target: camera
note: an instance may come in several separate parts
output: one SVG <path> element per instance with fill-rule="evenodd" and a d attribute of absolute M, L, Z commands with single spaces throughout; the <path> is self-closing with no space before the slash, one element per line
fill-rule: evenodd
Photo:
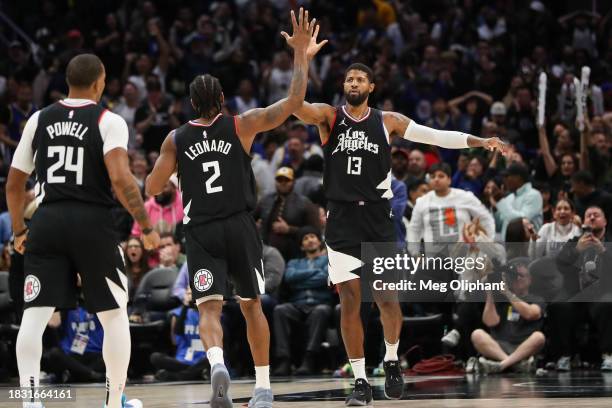
<path fill-rule="evenodd" d="M 488 275 L 487 281 L 493 283 L 501 283 L 503 280 L 508 285 L 517 280 L 518 276 L 517 268 L 521 266 L 525 266 L 529 264 L 528 259 L 520 258 L 515 258 L 510 260 L 506 264 L 502 264 L 496 259 L 492 259 L 493 267 L 493 272 Z"/>

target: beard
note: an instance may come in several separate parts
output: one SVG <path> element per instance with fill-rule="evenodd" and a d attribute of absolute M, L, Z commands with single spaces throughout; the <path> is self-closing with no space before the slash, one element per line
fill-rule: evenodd
<path fill-rule="evenodd" d="M 353 106 L 357 106 L 362 104 L 368 97 L 369 93 L 365 92 L 363 93 L 359 93 L 356 95 L 349 92 L 350 93 L 345 93 L 345 97 L 348 104 Z"/>

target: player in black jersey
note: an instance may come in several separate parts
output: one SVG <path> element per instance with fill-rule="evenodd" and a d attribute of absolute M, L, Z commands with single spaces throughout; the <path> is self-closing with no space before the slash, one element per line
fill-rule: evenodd
<path fill-rule="evenodd" d="M 399 135 L 409 140 L 449 148 L 484 147 L 490 149 L 505 149 L 505 145 L 498 138 L 484 139 L 457 132 L 440 131 L 419 125 L 400 113 L 382 111 L 368 107 L 368 98 L 374 87 L 372 70 L 363 64 L 351 64 L 345 73 L 344 92 L 347 104 L 338 108 L 326 104 L 305 102 L 295 115 L 306 123 L 317 125 L 325 156 L 324 188 L 328 203 L 328 216 L 326 232 L 330 280 L 339 286 L 341 305 L 341 328 L 344 342 L 356 379 L 354 392 L 346 399 L 346 406 L 363 406 L 372 402 L 372 392 L 366 378 L 363 343 L 364 337 L 360 314 L 361 292 L 359 273 L 362 264 L 361 259 L 361 242 L 396 242 L 389 199 L 393 197 L 391 186 L 390 136 Z M 386 398 L 397 399 L 402 397 L 403 383 L 397 353 L 402 322 L 401 310 L 397 302 L 377 300 L 383 326 L 387 350 L 384 361 L 386 378 L 385 391 Z"/>
<path fill-rule="evenodd" d="M 72 58 L 67 67 L 66 79 L 69 86 L 68 98 L 53 104 L 37 112 L 28 120 L 13 159 L 7 182 L 7 198 L 15 240 L 15 249 L 25 255 L 24 313 L 16 344 L 21 387 L 34 387 L 39 385 L 42 333 L 56 308 L 76 308 L 77 272 L 81 277 L 86 306 L 91 313 L 96 313 L 105 331 L 103 353 L 107 374 L 106 408 L 143 407 L 139 400 L 126 401 L 123 395 L 130 355 L 130 337 L 127 310 L 127 279 L 123 254 L 119 246 L 110 209 L 114 204 L 111 186 L 121 202 L 143 228 L 145 248 L 152 249 L 159 245 L 159 235 L 153 231 L 138 187 L 129 169 L 127 150 L 128 126 L 122 118 L 98 105 L 105 83 L 105 69 L 99 58 L 91 54 L 83 54 Z M 27 228 L 24 222 L 25 183 L 35 171 L 38 208 Z M 87 345 L 87 339 L 81 337 L 73 346 L 77 351 Z M 34 408 L 41 407 L 40 402 L 31 401 L 23 405 Z"/>
<path fill-rule="evenodd" d="M 269 330 L 259 299 L 265 288 L 262 254 L 262 243 L 250 211 L 254 209 L 256 202 L 255 186 L 249 153 L 256 134 L 280 126 L 303 102 L 307 86 L 308 63 L 327 41 L 316 42 L 318 31 L 315 20 L 308 22 L 308 12 L 300 9 L 298 22 L 291 11 L 293 34 L 281 33 L 294 50 L 294 69 L 288 97 L 266 108 L 254 109 L 234 117 L 222 115 L 223 94 L 218 79 L 209 75 L 202 75 L 195 78 L 190 86 L 191 102 L 199 117 L 171 132 L 162 144 L 161 153 L 150 176 L 146 180 L 147 194 L 159 194 L 173 172 L 178 171 L 184 207 L 187 257 L 192 292 L 200 313 L 200 334 L 212 369 L 211 378 L 212 395 L 210 403 L 212 407 L 232 407 L 232 402 L 228 394 L 229 376 L 223 362 L 221 315 L 223 300 L 229 281 L 233 283 L 235 294 L 240 297 L 240 306 L 247 323 L 247 334 L 255 365 L 256 379 L 255 390 L 248 407 L 271 408 L 273 399 L 269 378 Z"/>

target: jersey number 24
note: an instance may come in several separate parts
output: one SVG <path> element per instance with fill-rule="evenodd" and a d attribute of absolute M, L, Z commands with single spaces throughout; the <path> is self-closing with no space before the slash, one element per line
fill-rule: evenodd
<path fill-rule="evenodd" d="M 57 156 L 57 161 L 47 169 L 47 183 L 66 183 L 66 175 L 57 175 L 56 172 L 63 168 L 63 173 L 69 172 L 74 172 L 76 177 L 76 185 L 83 185 L 83 163 L 84 151 L 83 147 L 76 147 L 76 159 L 75 156 L 75 148 L 71 146 L 49 146 L 47 153 L 47 158 L 52 158 Z"/>

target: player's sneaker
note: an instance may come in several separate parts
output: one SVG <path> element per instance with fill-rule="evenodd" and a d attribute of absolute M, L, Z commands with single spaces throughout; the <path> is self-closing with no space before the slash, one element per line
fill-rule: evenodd
<path fill-rule="evenodd" d="M 567 372 L 571 370 L 571 358 L 568 356 L 563 356 L 561 357 L 560 357 L 556 364 L 556 370 L 559 371 Z"/>
<path fill-rule="evenodd" d="M 372 390 L 370 384 L 364 379 L 360 378 L 355 381 L 354 389 L 352 393 L 346 398 L 345 405 L 348 406 L 370 406 L 373 399 L 372 396 Z"/>
<path fill-rule="evenodd" d="M 601 371 L 609 372 L 612 371 L 612 354 L 603 354 L 602 357 Z"/>
<path fill-rule="evenodd" d="M 126 396 L 124 393 L 121 398 L 122 408 L 143 408 L 143 405 L 141 401 L 137 399 L 133 399 L 128 401 Z M 104 408 L 106 408 L 107 407 L 105 403 Z"/>
<path fill-rule="evenodd" d="M 255 388 L 253 393 L 253 397 L 249 400 L 248 404 L 248 408 L 272 408 L 273 404 L 274 397 L 271 389 L 259 388 Z"/>
<path fill-rule="evenodd" d="M 404 383 L 403 376 L 401 371 L 400 362 L 396 360 L 397 361 L 388 361 L 384 362 L 385 382 L 384 390 L 384 394 L 387 399 L 401 399 L 403 393 Z"/>
<path fill-rule="evenodd" d="M 212 391 L 210 399 L 210 408 L 232 408 L 232 401 L 228 393 L 230 385 L 230 377 L 226 367 L 222 364 L 215 364 L 211 371 L 211 385 Z"/>

